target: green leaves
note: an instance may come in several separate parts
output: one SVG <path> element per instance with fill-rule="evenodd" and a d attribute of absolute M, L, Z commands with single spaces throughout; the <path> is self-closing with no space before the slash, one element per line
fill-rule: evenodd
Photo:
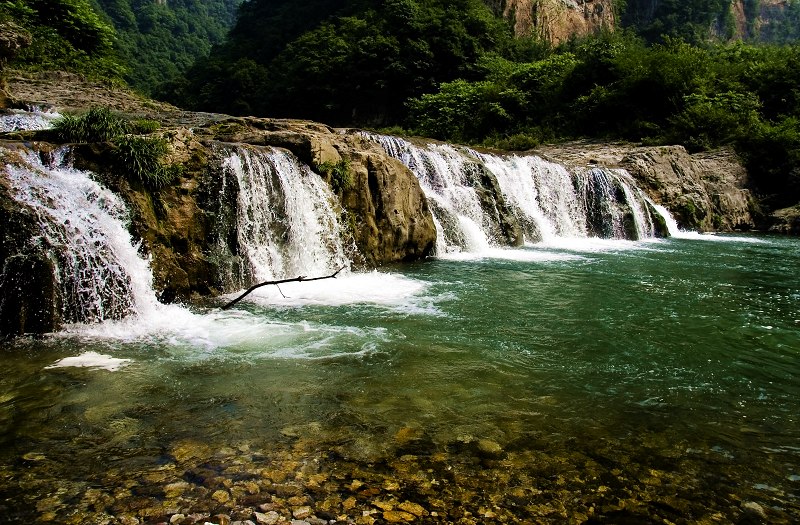
<path fill-rule="evenodd" d="M 89 0 L 5 0 L 0 3 L 0 19 L 11 19 L 28 31 L 33 37 L 31 45 L 21 50 L 11 64 L 12 67 L 33 70 L 67 70 L 106 80 L 114 81 L 119 79 L 124 70 L 115 52 L 115 33 L 112 27 L 105 22 L 95 10 Z"/>

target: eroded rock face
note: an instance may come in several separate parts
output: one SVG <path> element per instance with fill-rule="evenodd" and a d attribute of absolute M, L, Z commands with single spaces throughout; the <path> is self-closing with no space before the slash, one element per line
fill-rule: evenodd
<path fill-rule="evenodd" d="M 729 231 L 755 228 L 755 223 L 753 215 L 754 205 L 752 196 L 746 188 L 748 174 L 734 153 L 730 149 L 689 155 L 682 146 L 664 147 L 644 148 L 633 151 L 624 157 L 621 163 L 637 180 L 656 202 L 667 207 L 682 228 L 703 231 Z"/>
<path fill-rule="evenodd" d="M 770 218 L 772 224 L 769 229 L 771 232 L 783 234 L 800 235 L 800 204 L 790 207 L 774 211 Z"/>
<path fill-rule="evenodd" d="M 542 153 L 553 160 L 575 166 L 598 165 L 613 168 L 625 168 L 654 202 L 668 208 L 681 228 L 702 231 L 729 231 L 755 228 L 756 203 L 747 186 L 747 172 L 733 151 L 727 150 L 690 154 L 681 146 L 639 147 L 624 143 L 611 143 L 605 144 L 581 142 L 543 148 Z"/>
<path fill-rule="evenodd" d="M 350 133 L 313 122 L 276 119 L 227 119 L 197 132 L 198 136 L 208 134 L 218 141 L 284 148 L 290 151 L 324 178 L 337 193 L 348 215 L 347 219 L 364 265 L 371 266 L 418 259 L 430 255 L 435 244 L 436 234 L 432 216 L 417 179 L 404 165 L 388 156 L 379 146 L 354 133 Z M 331 168 L 338 165 L 347 172 L 347 183 L 333 180 L 335 176 Z"/>
<path fill-rule="evenodd" d="M 512 22 L 516 36 L 538 36 L 554 44 L 563 42 L 574 36 L 583 36 L 593 34 L 604 28 L 612 28 L 616 25 L 612 0 L 520 0 L 494 1 L 487 0 L 488 5 Z"/>

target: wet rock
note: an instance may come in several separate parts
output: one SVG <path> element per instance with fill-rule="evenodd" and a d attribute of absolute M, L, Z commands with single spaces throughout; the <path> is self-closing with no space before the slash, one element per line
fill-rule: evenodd
<path fill-rule="evenodd" d="M 258 513 L 260 512 L 253 513 L 257 523 L 261 525 L 274 525 L 281 520 L 281 515 L 274 511 L 270 511 L 266 513 Z"/>
<path fill-rule="evenodd" d="M 768 229 L 772 232 L 795 235 L 800 235 L 800 204 L 790 207 L 774 211 L 770 218 L 771 223 Z"/>
<path fill-rule="evenodd" d="M 61 309 L 62 295 L 57 285 L 55 267 L 45 254 L 33 253 L 12 255 L 4 260 L 0 277 L 0 335 L 42 334 L 57 331 L 61 324 Z"/>
<path fill-rule="evenodd" d="M 214 521 L 219 525 L 231 525 L 231 518 L 229 515 L 225 514 L 218 514 L 213 517 Z"/>
<path fill-rule="evenodd" d="M 741 508 L 744 514 L 748 517 L 750 521 L 757 520 L 754 522 L 758 522 L 763 520 L 767 520 L 767 515 L 763 507 L 759 503 L 751 501 L 745 501 L 741 504 Z"/>
<path fill-rule="evenodd" d="M 498 443 L 494 441 L 487 439 L 480 439 L 477 443 L 477 450 L 479 455 L 486 458 L 499 458 L 503 456 L 504 452 L 502 446 Z"/>
<path fill-rule="evenodd" d="M 403 511 L 384 511 L 382 515 L 385 520 L 390 523 L 399 523 L 410 522 L 415 520 L 415 516 L 413 514 Z"/>
<path fill-rule="evenodd" d="M 415 516 L 420 517 L 428 515 L 427 509 L 416 503 L 406 501 L 402 503 L 397 506 L 400 510 L 407 512 Z"/>
<path fill-rule="evenodd" d="M 179 496 L 189 489 L 190 485 L 189 483 L 184 481 L 179 482 L 171 483 L 163 487 L 165 498 L 171 499 L 175 498 Z"/>
<path fill-rule="evenodd" d="M 171 452 L 172 455 L 178 463 L 183 463 L 192 460 L 208 459 L 211 455 L 211 450 L 209 446 L 203 443 L 192 441 L 184 441 L 176 444 L 173 448 Z"/>
<path fill-rule="evenodd" d="M 304 506 L 296 508 L 291 512 L 294 518 L 302 520 L 308 517 L 312 514 L 312 509 L 307 506 Z"/>
<path fill-rule="evenodd" d="M 216 501 L 222 504 L 229 502 L 231 499 L 230 493 L 222 489 L 216 491 L 212 494 L 212 498 Z"/>

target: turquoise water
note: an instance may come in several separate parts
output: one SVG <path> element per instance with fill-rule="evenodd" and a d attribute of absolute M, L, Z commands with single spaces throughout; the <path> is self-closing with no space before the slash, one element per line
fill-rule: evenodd
<path fill-rule="evenodd" d="M 452 257 L 325 281 L 260 290 L 257 296 L 228 313 L 204 306 L 163 308 L 155 317 L 96 327 L 75 326 L 56 336 L 3 343 L 3 373 L 0 379 L 0 518 L 4 522 L 116 523 L 129 518 L 156 524 L 179 512 L 225 513 L 242 520 L 267 501 L 280 513 L 301 504 L 338 519 L 392 521 L 376 501 L 412 502 L 427 510 L 418 520 L 431 523 L 572 522 L 616 523 L 765 521 L 790 524 L 800 518 L 800 242 L 782 237 L 700 237 L 649 242 L 604 241 L 496 252 L 492 258 Z M 48 367 L 87 352 L 124 360 L 116 370 L 73 366 Z M 178 496 L 164 487 L 183 482 Z"/>

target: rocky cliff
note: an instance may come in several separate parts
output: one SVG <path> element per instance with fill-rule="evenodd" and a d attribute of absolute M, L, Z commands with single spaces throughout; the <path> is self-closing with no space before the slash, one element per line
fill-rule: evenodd
<path fill-rule="evenodd" d="M 501 14 L 513 24 L 515 32 L 518 36 L 537 36 L 555 44 L 562 42 L 573 36 L 581 36 L 595 33 L 604 28 L 613 28 L 615 24 L 613 0 L 487 0 L 487 4 L 499 15 Z"/>
<path fill-rule="evenodd" d="M 747 230 L 755 228 L 757 204 L 747 187 L 747 173 L 735 153 L 729 149 L 694 154 L 690 154 L 681 146 L 641 147 L 626 143 L 608 144 L 582 142 L 541 149 L 542 154 L 556 161 L 575 166 L 596 165 L 625 168 L 656 203 L 665 206 L 672 214 L 682 229 L 702 231 L 723 231 Z"/>

